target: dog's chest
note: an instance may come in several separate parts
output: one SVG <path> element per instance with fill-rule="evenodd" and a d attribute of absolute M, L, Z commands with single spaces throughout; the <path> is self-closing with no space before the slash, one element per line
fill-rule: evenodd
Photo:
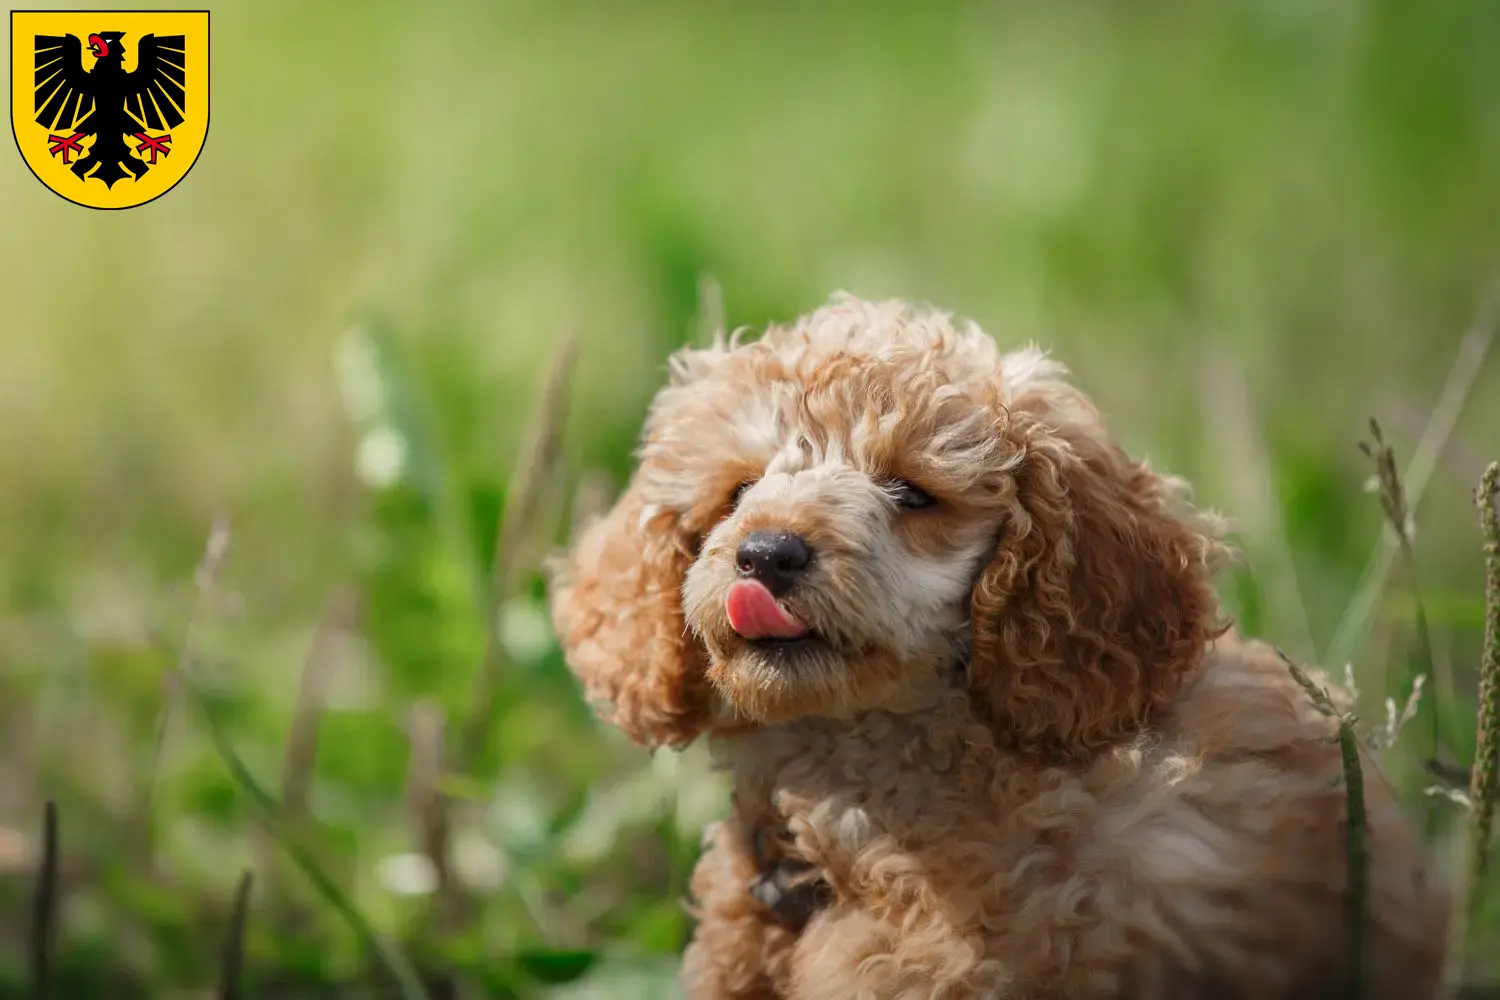
<path fill-rule="evenodd" d="M 1038 794 L 1036 774 L 1018 767 L 995 748 L 989 731 L 969 718 L 966 701 L 960 700 L 928 711 L 901 715 L 873 713 L 855 720 L 798 723 L 752 733 L 733 751 L 737 817 L 753 829 L 773 834 L 777 856 L 817 867 L 840 900 L 867 909 L 883 909 L 920 899 L 937 906 L 960 905 L 1021 865 L 1021 881 L 1041 876 L 1058 853 L 1049 834 L 1016 822 L 1011 807 Z M 1003 905 L 1003 900 L 986 891 L 990 905 Z"/>

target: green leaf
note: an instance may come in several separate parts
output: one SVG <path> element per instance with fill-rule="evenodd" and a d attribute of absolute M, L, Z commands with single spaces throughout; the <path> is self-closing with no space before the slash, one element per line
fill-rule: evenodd
<path fill-rule="evenodd" d="M 526 973 L 538 982 L 546 984 L 557 984 L 573 982 L 586 973 L 598 960 L 598 953 L 591 950 L 537 950 L 521 950 L 515 957 L 517 962 Z"/>

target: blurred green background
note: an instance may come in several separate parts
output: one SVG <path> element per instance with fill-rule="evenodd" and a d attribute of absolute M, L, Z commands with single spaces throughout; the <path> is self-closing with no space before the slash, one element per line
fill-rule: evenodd
<path fill-rule="evenodd" d="M 727 324 L 757 327 L 814 308 L 836 289 L 928 300 L 972 316 L 1006 345 L 1036 339 L 1069 364 L 1129 449 L 1195 481 L 1198 498 L 1239 521 L 1247 563 L 1223 588 L 1243 624 L 1302 658 L 1353 655 L 1365 719 L 1408 691 L 1415 637 L 1411 583 L 1399 562 L 1366 618 L 1345 615 L 1384 528 L 1357 443 L 1377 416 L 1405 468 L 1445 393 L 1459 403 L 1416 514 L 1415 556 L 1440 691 L 1383 761 L 1447 866 L 1463 809 L 1430 794 L 1422 761 L 1468 762 L 1483 598 L 1473 485 L 1500 447 L 1500 363 L 1485 362 L 1482 335 L 1461 345 L 1500 264 L 1500 5 L 1361 0 L 1111 4 L 333 3 L 260 0 L 213 6 L 212 129 L 198 164 L 168 197 L 129 212 L 89 212 L 46 192 L 17 155 L 0 157 L 0 992 L 20 990 L 42 800 L 58 801 L 63 842 L 59 997 L 205 996 L 215 980 L 236 877 L 254 867 L 247 980 L 331 997 L 331 984 L 370 981 L 371 955 L 349 923 L 283 855 L 211 737 L 223 737 L 270 796 L 307 781 L 307 811 L 285 824 L 358 912 L 415 958 L 496 996 L 667 997 L 689 922 L 679 903 L 701 826 L 727 807 L 701 751 L 649 758 L 591 719 L 550 640 L 536 560 L 565 539 L 574 499 L 618 487 L 667 353 L 705 326 L 704 275 L 718 281 Z M 436 911 L 408 767 L 434 712 L 467 725 L 493 602 L 500 602 L 499 684 L 482 749 L 436 786 L 447 796 L 456 916 Z M 558 475 L 547 476 L 506 592 L 488 587 L 495 535 L 549 357 L 567 334 L 580 344 Z M 230 525 L 230 545 L 209 595 L 195 598 L 194 570 L 217 514 Z M 287 749 L 298 705 L 321 720 L 316 753 Z M 192 683 L 171 680 L 192 621 Z"/>

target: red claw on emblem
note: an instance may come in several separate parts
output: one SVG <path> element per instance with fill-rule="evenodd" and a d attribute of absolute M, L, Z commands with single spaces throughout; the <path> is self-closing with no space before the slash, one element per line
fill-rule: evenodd
<path fill-rule="evenodd" d="M 168 145 L 171 141 L 170 133 L 160 137 L 152 137 L 144 132 L 133 133 L 133 138 L 140 140 L 140 144 L 135 150 L 144 160 L 146 152 L 150 153 L 149 163 L 154 166 L 157 162 L 157 154 L 169 155 L 171 151 Z"/>
<path fill-rule="evenodd" d="M 76 133 L 70 136 L 65 137 L 49 134 L 48 138 L 50 155 L 62 154 L 62 163 L 66 165 L 71 163 L 70 154 L 83 155 L 84 151 L 81 145 L 81 141 L 88 133 Z"/>

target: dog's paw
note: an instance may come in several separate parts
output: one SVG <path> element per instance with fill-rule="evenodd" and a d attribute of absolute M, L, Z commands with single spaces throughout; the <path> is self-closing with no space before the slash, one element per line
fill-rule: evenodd
<path fill-rule="evenodd" d="M 771 916 L 777 923 L 793 931 L 800 931 L 814 914 L 831 902 L 832 894 L 829 885 L 814 868 L 801 862 L 784 859 L 773 864 L 769 870 L 755 877 L 749 887 L 750 894 Z"/>

